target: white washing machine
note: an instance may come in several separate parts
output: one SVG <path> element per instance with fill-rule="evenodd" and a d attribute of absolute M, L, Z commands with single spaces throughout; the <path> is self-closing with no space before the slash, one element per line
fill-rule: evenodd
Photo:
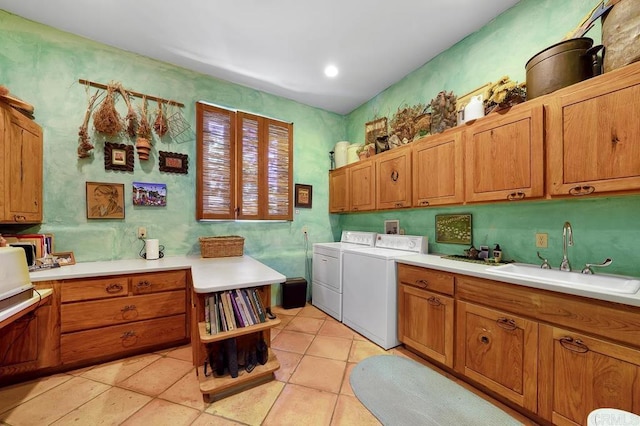
<path fill-rule="evenodd" d="M 427 237 L 418 236 L 378 234 L 375 247 L 371 248 L 360 248 L 356 250 L 346 249 L 343 254 L 343 323 L 380 346 L 386 350 L 399 345 L 397 334 L 397 272 L 395 259 L 413 254 L 422 254 L 427 253 Z"/>
<path fill-rule="evenodd" d="M 312 279 L 312 292 L 311 300 L 312 304 L 339 321 L 342 321 L 342 295 L 343 291 L 342 278 L 342 259 L 343 251 L 348 248 L 352 249 L 374 247 L 377 233 L 354 231 L 342 231 L 341 242 L 317 243 L 313 244 Z"/>

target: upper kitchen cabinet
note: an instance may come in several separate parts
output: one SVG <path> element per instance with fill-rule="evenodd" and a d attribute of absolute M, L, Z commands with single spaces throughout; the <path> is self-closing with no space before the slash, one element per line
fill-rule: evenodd
<path fill-rule="evenodd" d="M 7 104 L 0 102 L 0 223 L 38 223 L 42 221 L 43 140 L 42 130 L 38 124 Z"/>
<path fill-rule="evenodd" d="M 374 210 L 376 206 L 376 201 L 375 162 L 371 159 L 366 160 L 362 160 L 348 167 L 348 188 L 349 210 L 353 212 Z"/>
<path fill-rule="evenodd" d="M 428 137 L 416 142 L 412 146 L 413 184 L 413 206 L 420 207 L 453 204 L 462 204 L 464 200 L 463 163 L 463 149 L 461 128 L 448 130 L 443 133 Z"/>
<path fill-rule="evenodd" d="M 375 156 L 376 170 L 376 209 L 391 209 L 411 207 L 412 185 L 411 158 L 411 151 L 410 146 L 404 146 Z"/>
<path fill-rule="evenodd" d="M 640 64 L 633 64 L 582 83 L 581 89 L 551 98 L 549 102 L 548 137 L 548 193 L 553 196 L 582 195 L 631 191 L 640 189 L 640 121 L 636 118 L 640 112 Z"/>
<path fill-rule="evenodd" d="M 348 182 L 348 175 L 346 166 L 341 168 L 329 171 L 329 213 L 343 213 L 349 211 Z"/>
<path fill-rule="evenodd" d="M 476 202 L 529 199 L 544 196 L 544 135 L 542 106 L 537 102 L 532 101 L 512 107 L 507 113 L 495 113 L 466 126 L 465 135 L 465 202 Z"/>

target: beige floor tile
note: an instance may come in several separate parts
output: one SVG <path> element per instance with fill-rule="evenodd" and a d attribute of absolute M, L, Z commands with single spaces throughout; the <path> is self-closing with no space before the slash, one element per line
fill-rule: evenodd
<path fill-rule="evenodd" d="M 0 389 L 0 414 L 20 404 L 24 403 L 48 390 L 60 385 L 73 377 L 65 374 L 59 374 L 27 382 L 17 384 Z"/>
<path fill-rule="evenodd" d="M 187 373 L 179 380 L 158 396 L 160 398 L 179 404 L 188 406 L 201 411 L 205 409 L 209 404 L 204 402 L 203 396 L 201 392 L 198 378 L 193 370 Z"/>
<path fill-rule="evenodd" d="M 373 343 L 369 341 L 361 341 L 355 340 L 352 345 L 348 360 L 350 362 L 359 362 L 366 358 L 371 356 L 387 354 L 385 350 Z"/>
<path fill-rule="evenodd" d="M 192 363 L 172 358 L 163 357 L 155 361 L 131 376 L 127 379 L 119 383 L 119 386 L 142 393 L 146 395 L 156 396 L 162 393 L 186 374 L 193 369 Z"/>
<path fill-rule="evenodd" d="M 214 402 L 205 410 L 207 413 L 220 416 L 228 419 L 251 425 L 260 425 L 285 386 L 282 382 L 272 380 L 263 384 L 249 389 L 238 394 L 233 395 Z"/>
<path fill-rule="evenodd" d="M 296 317 L 291 315 L 277 314 L 277 318 L 281 321 L 274 329 L 281 329 L 287 326 L 292 319 Z"/>
<path fill-rule="evenodd" d="M 108 384 L 115 385 L 125 380 L 134 374 L 147 366 L 153 362 L 161 358 L 160 354 L 153 353 L 136 356 L 99 365 L 82 373 L 80 376 L 93 380 Z"/>
<path fill-rule="evenodd" d="M 293 384 L 287 384 L 263 423 L 264 426 L 298 426 L 302 425 L 309 426 L 322 426 L 329 425 L 336 402 L 337 398 L 336 394 L 321 391 Z"/>
<path fill-rule="evenodd" d="M 272 313 L 279 317 L 282 313 L 282 315 L 293 316 L 297 315 L 303 308 L 284 309 L 282 306 L 272 306 Z"/>
<path fill-rule="evenodd" d="M 307 350 L 306 354 L 311 355 L 343 361 L 347 361 L 353 341 L 354 340 L 337 337 L 325 336 L 316 336 L 310 346 Z"/>
<path fill-rule="evenodd" d="M 132 426 L 148 425 L 159 426 L 172 426 L 189 425 L 200 415 L 199 411 L 194 409 L 159 399 L 154 399 L 148 404 L 132 416 L 121 425 Z"/>
<path fill-rule="evenodd" d="M 316 307 L 312 305 L 307 304 L 299 313 L 298 316 L 305 317 L 310 317 L 314 318 L 323 319 L 327 318 L 327 314 L 322 311 Z"/>
<path fill-rule="evenodd" d="M 279 328 L 273 328 L 270 330 L 271 340 L 272 341 L 273 341 L 277 335 L 281 332 L 281 329 Z"/>
<path fill-rule="evenodd" d="M 353 330 L 341 323 L 337 321 L 333 320 L 326 320 L 318 332 L 318 335 L 337 337 L 352 339 L 358 334 Z"/>
<path fill-rule="evenodd" d="M 165 355 L 168 357 L 179 359 L 190 362 L 192 362 L 192 350 L 190 345 L 180 347 L 170 351 Z"/>
<path fill-rule="evenodd" d="M 324 391 L 339 393 L 346 367 L 346 362 L 306 355 L 301 360 L 288 382 L 297 384 Z"/>
<path fill-rule="evenodd" d="M 357 363 L 347 363 L 346 369 L 341 388 L 340 393 L 343 394 L 348 395 L 355 396 L 350 384 L 350 376 L 351 372 Z"/>
<path fill-rule="evenodd" d="M 205 412 L 200 415 L 190 426 L 243 426 L 243 424 L 226 419 L 222 417 L 212 415 Z"/>
<path fill-rule="evenodd" d="M 291 376 L 295 370 L 299 363 L 302 358 L 302 354 L 293 353 L 293 352 L 280 351 L 276 349 L 272 349 L 277 359 L 280 364 L 280 368 L 274 372 L 276 380 L 283 382 L 288 382 Z"/>
<path fill-rule="evenodd" d="M 57 421 L 52 425 L 119 425 L 147 404 L 152 398 L 138 393 L 123 389 L 117 388 L 111 388 L 95 398 L 72 411 Z"/>
<path fill-rule="evenodd" d="M 108 385 L 103 384 L 80 377 L 74 377 L 55 387 L 0 415 L 0 420 L 12 425 L 47 425 L 57 420 L 81 405 L 89 401 L 109 389 Z"/>
<path fill-rule="evenodd" d="M 275 349 L 302 354 L 303 355 L 315 337 L 310 334 L 283 330 L 272 340 L 271 347 Z"/>
<path fill-rule="evenodd" d="M 301 332 L 313 334 L 317 333 L 325 321 L 322 319 L 313 318 L 296 316 L 284 327 L 284 330 Z"/>
<path fill-rule="evenodd" d="M 343 395 L 339 395 L 331 423 L 332 426 L 354 425 L 363 426 L 377 426 L 381 424 L 369 410 L 354 396 Z"/>

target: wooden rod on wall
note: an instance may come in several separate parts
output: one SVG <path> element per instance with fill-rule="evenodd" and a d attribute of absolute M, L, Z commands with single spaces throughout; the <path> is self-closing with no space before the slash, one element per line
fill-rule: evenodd
<path fill-rule="evenodd" d="M 141 98 L 147 97 L 145 98 L 153 101 L 162 102 L 171 105 L 175 105 L 179 107 L 184 107 L 184 104 L 173 100 L 170 100 L 140 93 L 124 89 L 131 95 Z M 79 79 L 79 83 L 106 90 L 108 87 L 107 85 L 83 79 Z"/>

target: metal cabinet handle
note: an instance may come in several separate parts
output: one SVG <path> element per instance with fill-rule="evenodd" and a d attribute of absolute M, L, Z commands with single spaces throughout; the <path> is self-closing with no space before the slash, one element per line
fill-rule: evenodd
<path fill-rule="evenodd" d="M 420 200 L 420 205 L 427 206 L 429 205 L 429 201 L 427 200 L 422 200 L 421 202 Z"/>
<path fill-rule="evenodd" d="M 132 311 L 137 309 L 135 305 L 125 305 L 121 310 L 121 312 L 125 313 L 129 311 Z"/>
<path fill-rule="evenodd" d="M 136 337 L 136 335 L 135 331 L 126 331 L 126 332 L 122 334 L 121 339 L 128 339 L 134 337 Z"/>
<path fill-rule="evenodd" d="M 487 336 L 481 336 L 480 341 L 484 344 L 489 344 L 490 340 Z"/>
<path fill-rule="evenodd" d="M 509 194 L 506 198 L 510 201 L 521 200 L 525 198 L 525 193 L 520 191 L 516 192 L 514 192 Z"/>
<path fill-rule="evenodd" d="M 415 285 L 421 288 L 426 288 L 428 287 L 428 283 L 426 280 L 422 279 L 415 281 Z"/>
<path fill-rule="evenodd" d="M 594 192 L 595 191 L 595 187 L 589 185 L 585 185 L 583 186 L 579 186 L 573 187 L 569 190 L 569 194 L 571 195 L 578 196 L 588 195 Z"/>
<path fill-rule="evenodd" d="M 397 182 L 399 177 L 399 175 L 398 171 L 394 170 L 391 174 L 391 179 L 393 182 Z"/>
<path fill-rule="evenodd" d="M 14 215 L 14 221 L 17 222 L 25 222 L 26 220 L 26 216 L 22 215 Z"/>
<path fill-rule="evenodd" d="M 141 281 L 136 284 L 137 289 L 149 289 L 147 288 L 151 287 L 151 283 L 145 280 L 146 281 Z"/>
<path fill-rule="evenodd" d="M 401 202 L 399 202 L 395 204 L 395 207 L 403 207 L 403 203 Z"/>
<path fill-rule="evenodd" d="M 427 300 L 428 303 L 434 306 L 440 306 L 444 304 L 436 297 L 432 296 L 433 297 L 429 297 Z"/>
<path fill-rule="evenodd" d="M 503 329 L 511 331 L 516 329 L 517 327 L 515 320 L 503 317 L 496 320 L 497 325 Z"/>
<path fill-rule="evenodd" d="M 585 353 L 589 351 L 589 348 L 579 339 L 575 339 L 575 341 L 572 337 L 566 336 L 559 340 L 560 344 L 566 349 L 570 350 L 577 353 Z"/>
<path fill-rule="evenodd" d="M 112 294 L 117 293 L 123 290 L 123 286 L 120 284 L 116 283 L 112 283 L 107 286 L 105 290 L 108 293 Z"/>

